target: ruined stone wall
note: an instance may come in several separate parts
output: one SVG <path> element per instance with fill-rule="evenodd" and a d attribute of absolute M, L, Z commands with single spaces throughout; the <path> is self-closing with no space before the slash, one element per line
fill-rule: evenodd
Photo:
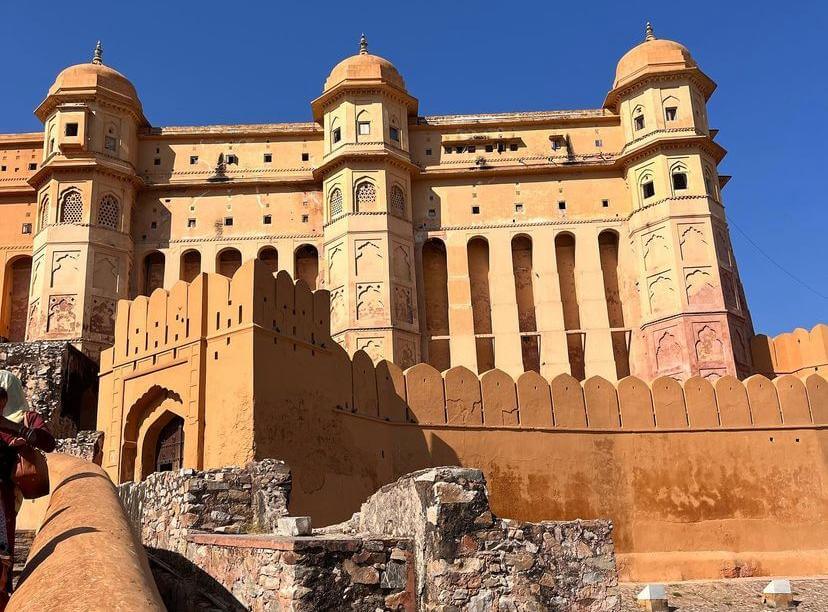
<path fill-rule="evenodd" d="M 485 480 L 479 470 L 446 467 L 409 474 L 375 493 L 349 522 L 313 531 L 313 535 L 293 536 L 251 532 L 262 528 L 254 521 L 244 521 L 246 507 L 256 506 L 256 473 L 279 474 L 271 483 L 284 480 L 286 465 L 271 461 L 241 469 L 155 474 L 141 484 L 128 483 L 119 487 L 121 497 L 150 554 L 153 571 L 167 606 L 172 610 L 200 601 L 225 609 L 316 611 L 331 609 L 354 610 L 569 610 L 612 611 L 619 605 L 611 523 L 605 521 L 528 523 L 497 518 L 490 510 Z M 288 489 L 276 486 L 284 496 Z"/>
<path fill-rule="evenodd" d="M 7 369 L 19 377 L 24 386 L 31 409 L 42 414 L 56 438 L 72 438 L 82 429 L 94 429 L 97 398 L 97 365 L 67 342 L 55 341 L 38 341 L 34 342 L 0 344 L 0 369 Z"/>
<path fill-rule="evenodd" d="M 612 527 L 608 520 L 530 523 L 498 518 L 491 513 L 484 476 L 479 470 L 443 467 L 409 474 L 382 488 L 363 504 L 358 515 L 346 524 L 356 531 L 396 535 L 407 534 L 413 537 L 418 580 L 417 591 L 421 610 L 467 609 L 472 610 L 615 610 L 619 605 Z"/>
<path fill-rule="evenodd" d="M 199 530 L 226 533 L 268 531 L 273 529 L 278 518 L 286 514 L 291 484 L 290 471 L 284 463 L 276 460 L 267 460 L 242 467 L 230 467 L 199 472 L 191 469 L 154 473 L 140 483 L 128 482 L 118 486 L 119 496 L 133 525 L 139 530 L 142 544 L 153 549 L 164 549 L 184 554 L 186 550 L 186 538 L 190 532 Z"/>
<path fill-rule="evenodd" d="M 314 612 L 320 610 L 413 610 L 413 564 L 410 551 L 411 542 L 406 538 L 322 536 L 291 538 L 268 535 L 245 535 L 195 534 L 189 536 L 184 557 L 196 561 L 198 570 L 157 550 L 150 554 L 167 565 L 167 571 L 154 570 L 168 609 L 183 609 L 194 599 L 195 591 L 209 590 L 214 603 L 220 602 L 228 609 L 261 611 L 290 610 L 297 612 Z M 223 592 L 215 588 L 215 582 L 223 587 Z"/>

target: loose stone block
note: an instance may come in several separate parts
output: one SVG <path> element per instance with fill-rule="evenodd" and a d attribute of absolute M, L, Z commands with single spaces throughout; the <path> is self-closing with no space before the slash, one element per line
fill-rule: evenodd
<path fill-rule="evenodd" d="M 669 608 L 667 598 L 665 586 L 658 584 L 648 584 L 639 592 L 636 598 L 637 605 L 641 608 L 650 612 L 668 612 Z"/>
<path fill-rule="evenodd" d="M 793 600 L 790 581 L 786 579 L 775 579 L 770 581 L 763 590 L 762 599 L 765 606 L 770 608 L 785 609 L 791 608 Z"/>
<path fill-rule="evenodd" d="M 282 517 L 277 520 L 277 534 L 287 536 L 304 536 L 311 535 L 312 531 L 311 521 L 311 517 L 307 516 L 301 516 L 297 517 Z"/>

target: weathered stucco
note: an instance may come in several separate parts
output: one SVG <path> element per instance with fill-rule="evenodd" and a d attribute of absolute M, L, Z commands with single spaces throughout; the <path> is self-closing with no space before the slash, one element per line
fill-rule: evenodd
<path fill-rule="evenodd" d="M 747 563 L 762 573 L 824 572 L 828 539 L 822 450 L 828 416 L 828 384 L 821 376 L 736 379 L 726 375 L 714 383 L 695 376 L 682 384 L 663 376 L 650 384 L 630 376 L 615 384 L 596 376 L 582 383 L 565 374 L 548 381 L 532 371 L 516 380 L 496 369 L 480 377 L 461 367 L 441 373 L 424 363 L 403 371 L 389 362 L 374 363 L 361 352 L 352 359 L 330 338 L 328 291 L 311 291 L 282 272 L 274 276 L 262 261 L 246 262 L 231 279 L 203 274 L 191 284 L 179 283 L 169 292 L 120 304 L 115 347 L 103 353 L 99 428 L 106 431 L 104 467 L 117 480 L 133 451 L 123 413 L 151 427 L 163 415 L 140 399 L 149 393 L 188 406 L 184 447 L 185 467 L 207 469 L 270 457 L 286 460 L 296 476 L 291 512 L 312 515 L 317 524 L 344 520 L 374 490 L 408 472 L 437 465 L 459 465 L 483 469 L 491 488 L 494 511 L 523 520 L 611 518 L 615 523 L 619 565 L 625 577 L 711 577 Z M 151 457 L 154 440 L 144 437 L 136 456 Z M 130 478 L 148 469 L 144 467 L 126 470 Z M 141 334 L 159 338 L 158 348 Z"/>

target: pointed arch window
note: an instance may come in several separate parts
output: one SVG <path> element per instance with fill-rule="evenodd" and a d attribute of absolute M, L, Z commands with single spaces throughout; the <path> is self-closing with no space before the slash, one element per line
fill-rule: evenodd
<path fill-rule="evenodd" d="M 356 195 L 357 211 L 365 211 L 374 209 L 376 202 L 376 189 L 373 183 L 368 181 L 364 181 L 359 183 L 356 189 Z"/>
<path fill-rule="evenodd" d="M 688 178 L 686 166 L 682 163 L 676 163 L 671 168 L 671 183 L 674 192 L 679 191 L 685 191 L 688 187 Z"/>
<path fill-rule="evenodd" d="M 116 230 L 120 229 L 120 205 L 118 200 L 113 194 L 106 194 L 101 200 L 99 207 L 97 221 L 99 225 Z"/>
<path fill-rule="evenodd" d="M 61 200 L 60 206 L 59 223 L 76 224 L 81 223 L 83 211 L 83 201 L 80 192 L 76 190 L 70 190 L 64 194 Z"/>
<path fill-rule="evenodd" d="M 395 215 L 404 218 L 406 215 L 405 193 L 401 187 L 395 184 L 391 187 L 390 202 L 390 212 Z"/>
<path fill-rule="evenodd" d="M 645 127 L 645 119 L 643 111 L 643 107 L 639 106 L 634 109 L 633 114 L 633 122 L 634 130 L 637 131 L 643 130 Z"/>
<path fill-rule="evenodd" d="M 49 197 L 45 196 L 42 200 L 38 212 L 38 231 L 40 231 L 47 226 L 48 222 L 49 208 Z"/>
<path fill-rule="evenodd" d="M 332 220 L 342 215 L 343 213 L 343 198 L 341 190 L 338 188 L 334 188 L 331 192 L 329 198 L 329 218 Z"/>
<path fill-rule="evenodd" d="M 640 194 L 642 202 L 655 196 L 655 188 L 653 175 L 650 171 L 646 171 L 639 177 Z"/>
<path fill-rule="evenodd" d="M 105 144 L 104 142 L 105 149 L 108 153 L 115 154 L 117 153 L 118 137 L 118 132 L 116 127 L 114 124 L 110 123 L 107 127 L 105 138 Z"/>

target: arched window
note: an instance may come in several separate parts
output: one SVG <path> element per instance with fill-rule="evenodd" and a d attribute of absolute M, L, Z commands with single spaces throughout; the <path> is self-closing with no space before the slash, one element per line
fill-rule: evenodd
<path fill-rule="evenodd" d="M 242 261 L 241 252 L 234 248 L 227 248 L 220 252 L 217 258 L 217 272 L 222 275 L 231 278 L 237 270 L 241 267 Z"/>
<path fill-rule="evenodd" d="M 303 280 L 311 290 L 317 289 L 317 280 L 319 272 L 318 251 L 313 245 L 305 244 L 299 247 L 295 252 L 294 258 L 295 278 Z"/>
<path fill-rule="evenodd" d="M 396 115 L 392 115 L 390 120 L 389 131 L 389 136 L 391 140 L 399 144 L 401 140 L 400 134 L 399 121 Z"/>
<path fill-rule="evenodd" d="M 64 194 L 61 201 L 59 219 L 59 223 L 77 224 L 82 221 L 83 207 L 83 201 L 80 192 L 76 190 L 70 190 Z"/>
<path fill-rule="evenodd" d="M 48 138 L 48 142 L 47 155 L 51 155 L 54 151 L 55 145 L 55 128 L 53 124 L 49 129 Z"/>
<path fill-rule="evenodd" d="M 120 229 L 120 207 L 118 199 L 113 194 L 107 194 L 101 199 L 98 212 L 97 221 L 99 225 L 116 230 Z"/>
<path fill-rule="evenodd" d="M 668 124 L 672 123 L 678 120 L 679 112 L 679 108 L 678 99 L 673 96 L 668 96 L 663 102 L 664 116 L 665 122 Z"/>
<path fill-rule="evenodd" d="M 268 246 L 261 249 L 258 254 L 258 258 L 267 266 L 270 271 L 274 273 L 278 271 L 278 251 L 273 247 Z"/>
<path fill-rule="evenodd" d="M 189 250 L 182 254 L 180 264 L 180 279 L 191 283 L 198 275 L 201 271 L 201 255 L 199 251 L 195 250 Z"/>
<path fill-rule="evenodd" d="M 365 137 L 370 136 L 371 132 L 371 127 L 370 116 L 368 112 L 363 110 L 357 116 L 357 135 L 358 139 Z"/>
<path fill-rule="evenodd" d="M 45 228 L 48 224 L 49 206 L 49 199 L 46 195 L 42 200 L 38 212 L 38 232 Z"/>
<path fill-rule="evenodd" d="M 396 184 L 392 186 L 390 196 L 390 212 L 397 216 L 405 218 L 406 216 L 406 211 L 405 194 L 403 190 L 400 186 Z"/>
<path fill-rule="evenodd" d="M 165 257 L 163 253 L 157 251 L 147 254 L 144 260 L 144 295 L 149 296 L 156 288 L 163 288 L 164 284 L 165 268 Z"/>
<path fill-rule="evenodd" d="M 655 194 L 655 189 L 653 175 L 650 171 L 644 171 L 639 178 L 640 194 L 642 202 L 647 199 L 652 198 Z"/>
<path fill-rule="evenodd" d="M 338 118 L 333 118 L 331 125 L 331 144 L 334 145 L 340 142 L 342 138 L 341 128 L 337 119 Z"/>
<path fill-rule="evenodd" d="M 671 183 L 674 192 L 679 191 L 683 191 L 687 189 L 688 185 L 687 168 L 683 163 L 680 162 L 675 164 L 671 168 Z"/>
<path fill-rule="evenodd" d="M 329 199 L 329 218 L 332 220 L 342 215 L 343 213 L 343 198 L 341 190 L 339 188 L 335 188 L 330 192 Z"/>
<path fill-rule="evenodd" d="M 447 259 L 445 244 L 439 239 L 431 238 L 424 243 L 422 250 L 422 264 L 424 287 L 425 311 L 425 329 L 428 342 L 428 362 L 440 372 L 451 367 L 449 335 L 449 309 Z"/>
<path fill-rule="evenodd" d="M 107 152 L 113 154 L 117 154 L 118 140 L 118 131 L 115 124 L 111 123 L 107 125 L 105 137 L 104 147 Z"/>
<path fill-rule="evenodd" d="M 376 202 L 376 189 L 373 183 L 368 181 L 364 181 L 359 183 L 356 189 L 356 207 L 357 211 L 369 211 L 374 209 Z"/>
<path fill-rule="evenodd" d="M 635 131 L 639 131 L 644 129 L 645 125 L 645 119 L 643 110 L 643 106 L 637 106 L 633 111 L 633 126 Z"/>
<path fill-rule="evenodd" d="M 705 167 L 704 174 L 705 187 L 707 195 L 715 199 L 718 199 L 718 192 L 716 188 L 716 184 L 714 178 L 715 174 L 709 167 Z"/>

